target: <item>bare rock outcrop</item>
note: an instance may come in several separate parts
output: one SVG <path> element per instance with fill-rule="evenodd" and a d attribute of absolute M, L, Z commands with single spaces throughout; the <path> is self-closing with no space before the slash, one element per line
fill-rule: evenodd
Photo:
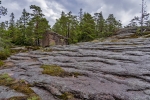
<path fill-rule="evenodd" d="M 38 50 L 36 51 L 32 51 L 25 53 L 19 53 L 12 56 L 6 61 L 13 62 L 14 66 L 9 68 L 0 70 L 0 74 L 4 73 L 8 73 L 12 77 L 18 80 L 22 79 L 29 83 L 33 85 L 32 89 L 44 100 L 60 100 L 59 96 L 63 95 L 65 93 L 69 93 L 73 94 L 74 98 L 67 100 L 150 100 L 150 38 L 138 38 L 134 39 L 119 39 L 118 41 L 114 41 L 110 40 L 111 41 L 97 42 L 91 42 L 79 43 L 75 45 L 65 46 L 56 46 L 49 48 L 45 49 L 52 51 L 50 52 Z M 42 65 L 58 65 L 67 72 L 77 72 L 82 74 L 81 76 L 75 77 L 74 76 L 66 77 L 51 76 L 46 74 L 42 74 L 43 69 L 39 67 Z M 4 93 L 0 92 L 0 99 L 3 94 Z M 12 91 L 8 92 L 11 93 Z"/>

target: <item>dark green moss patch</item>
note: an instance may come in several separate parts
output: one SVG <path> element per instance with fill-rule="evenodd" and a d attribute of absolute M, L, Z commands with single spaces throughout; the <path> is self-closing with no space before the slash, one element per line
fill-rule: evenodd
<path fill-rule="evenodd" d="M 26 83 L 24 80 L 20 80 L 18 81 L 14 79 L 7 74 L 1 74 L 0 77 L 0 85 L 5 86 L 6 86 L 17 91 L 18 92 L 20 92 L 26 95 L 27 96 L 19 97 L 13 97 L 8 100 L 40 100 L 40 97 L 30 88 L 30 84 Z M 29 99 L 32 98 L 35 97 L 38 99 Z"/>
<path fill-rule="evenodd" d="M 42 73 L 45 74 L 47 74 L 53 76 L 63 76 L 63 74 L 67 73 L 64 71 L 66 70 L 64 70 L 60 67 L 56 65 L 43 65 L 40 67 L 44 69 Z"/>
<path fill-rule="evenodd" d="M 5 49 L 7 50 L 0 51 L 0 60 L 6 60 L 10 55 L 11 54 L 9 50 Z"/>
<path fill-rule="evenodd" d="M 75 97 L 74 96 L 72 93 L 66 92 L 61 95 L 57 97 L 60 99 L 65 100 L 71 100 Z"/>
<path fill-rule="evenodd" d="M 45 74 L 47 74 L 53 76 L 66 77 L 72 76 L 77 77 L 83 75 L 81 73 L 75 72 L 67 72 L 59 66 L 55 65 L 43 65 L 40 67 L 44 69 L 43 70 L 42 73 Z"/>
<path fill-rule="evenodd" d="M 0 66 L 1 68 L 4 64 L 4 63 L 1 59 L 0 61 Z"/>
<path fill-rule="evenodd" d="M 29 98 L 26 96 L 22 97 L 24 96 L 21 96 L 17 97 L 12 97 L 7 100 L 27 100 Z"/>

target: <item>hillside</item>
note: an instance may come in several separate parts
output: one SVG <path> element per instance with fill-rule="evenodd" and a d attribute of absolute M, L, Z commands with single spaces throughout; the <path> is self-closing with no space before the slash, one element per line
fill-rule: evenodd
<path fill-rule="evenodd" d="M 48 47 L 43 50 L 39 50 L 20 53 L 13 55 L 5 61 L 5 65 L 1 68 L 0 73 L 0 79 L 5 81 L 0 82 L 0 100 L 25 100 L 29 97 L 33 99 L 27 99 L 30 100 L 37 100 L 35 98 L 43 100 L 99 100 L 150 100 L 150 38 L 143 37 L 139 37 L 133 38 L 133 33 L 127 33 L 125 32 L 106 39 L 102 41 L 96 40 L 98 41 L 79 43 L 75 45 L 59 46 Z M 33 96 L 27 92 L 28 90 L 25 91 L 19 88 L 29 86 L 28 88 L 32 89 L 34 96 Z M 17 88 L 16 84 L 21 84 Z M 42 70 L 45 68 L 47 72 Z M 56 72 L 54 71 L 57 67 Z M 10 79 L 13 78 L 13 81 Z"/>

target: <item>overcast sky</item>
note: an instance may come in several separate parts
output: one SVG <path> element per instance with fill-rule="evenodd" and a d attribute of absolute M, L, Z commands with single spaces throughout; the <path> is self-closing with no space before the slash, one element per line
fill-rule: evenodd
<path fill-rule="evenodd" d="M 0 19 L 0 22 L 5 21 L 10 19 L 10 13 L 12 13 L 12 11 L 15 15 L 15 19 L 19 19 L 24 8 L 28 11 L 31 12 L 31 11 L 29 8 L 30 5 L 35 5 L 40 6 L 45 16 L 49 22 L 51 26 L 54 24 L 56 19 L 60 17 L 61 12 L 63 11 L 67 13 L 71 10 L 74 15 L 78 15 L 80 8 L 84 9 L 83 10 L 83 12 L 88 12 L 93 15 L 94 13 L 102 11 L 104 18 L 107 18 L 109 14 L 114 14 L 117 20 L 121 20 L 123 24 L 123 25 L 127 25 L 131 19 L 135 16 L 140 16 L 141 9 L 141 5 L 142 0 L 1 0 L 2 2 L 1 6 L 3 6 L 7 8 L 8 9 L 8 13 L 6 16 L 2 16 Z M 150 0 L 145 0 L 147 3 L 147 12 L 149 12 L 150 14 Z"/>

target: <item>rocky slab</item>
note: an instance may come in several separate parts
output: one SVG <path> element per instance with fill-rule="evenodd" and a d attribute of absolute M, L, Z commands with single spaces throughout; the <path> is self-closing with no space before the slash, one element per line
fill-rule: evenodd
<path fill-rule="evenodd" d="M 150 100 L 150 38 L 137 38 L 135 39 L 120 39 L 117 41 L 109 40 L 101 42 L 91 42 L 79 43 L 75 45 L 63 46 L 57 46 L 46 48 L 47 52 L 40 50 L 35 51 L 31 51 L 27 53 L 19 53 L 14 55 L 10 57 L 7 61 L 14 63 L 13 66 L 6 69 L 1 69 L 0 74 L 7 73 L 17 80 L 22 79 L 31 84 L 34 85 L 33 90 L 41 96 L 42 100 L 59 100 L 58 97 L 64 93 L 68 92 L 74 95 L 74 98 L 69 100 Z M 78 72 L 83 74 L 82 76 L 74 77 L 73 76 L 69 77 L 59 77 L 42 74 L 42 68 L 39 67 L 44 64 L 45 65 L 57 65 L 62 67 L 65 71 L 70 72 Z M 0 99 L 5 94 L 0 93 Z M 12 91 L 9 92 L 11 95 Z"/>

